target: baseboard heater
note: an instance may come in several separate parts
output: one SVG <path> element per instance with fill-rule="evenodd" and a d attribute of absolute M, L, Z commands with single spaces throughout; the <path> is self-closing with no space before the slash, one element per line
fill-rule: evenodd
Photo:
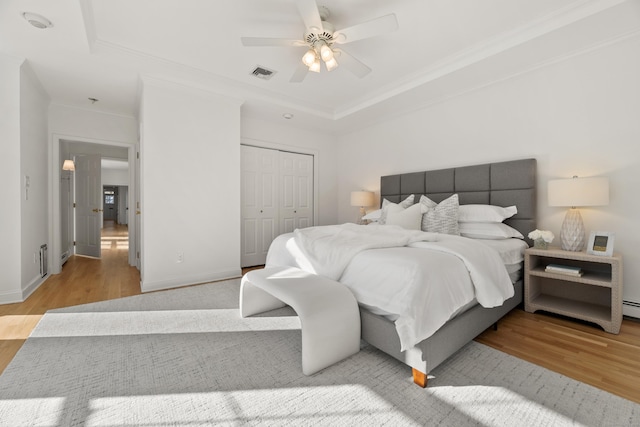
<path fill-rule="evenodd" d="M 43 244 L 40 248 L 40 271 L 41 277 L 45 277 L 46 276 L 48 272 L 47 253 L 47 244 Z"/>
<path fill-rule="evenodd" d="M 627 300 L 623 300 L 623 314 L 629 316 L 637 318 L 640 318 L 640 302 L 633 301 Z"/>

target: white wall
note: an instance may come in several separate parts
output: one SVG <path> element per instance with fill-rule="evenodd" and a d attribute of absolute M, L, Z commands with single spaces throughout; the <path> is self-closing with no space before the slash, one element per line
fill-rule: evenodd
<path fill-rule="evenodd" d="M 49 99 L 26 62 L 0 56 L 0 141 L 0 157 L 5 165 L 0 170 L 0 179 L 2 179 L 2 203 L 3 207 L 0 211 L 0 234 L 2 241 L 0 248 L 0 303 L 20 302 L 41 283 L 39 251 L 42 244 L 48 244 L 47 212 L 48 196 L 47 157 L 47 128 L 46 113 Z M 29 188 L 26 187 L 25 176 L 29 176 Z"/>
<path fill-rule="evenodd" d="M 299 129 L 283 119 L 283 123 L 243 117 L 242 122 L 242 143 L 250 145 L 272 148 L 315 155 L 318 168 L 318 183 L 316 183 L 318 191 L 318 225 L 336 224 L 338 220 L 337 199 L 338 176 L 336 165 L 336 140 L 335 136 Z"/>
<path fill-rule="evenodd" d="M 50 211 L 50 247 L 51 273 L 60 273 L 60 256 L 68 249 L 65 243 L 69 240 L 62 235 L 63 229 L 60 225 L 65 217 L 65 209 L 60 204 L 60 177 L 63 158 L 77 154 L 100 154 L 115 158 L 127 158 L 127 154 L 138 142 L 138 120 L 133 117 L 103 113 L 92 109 L 77 108 L 58 104 L 52 104 L 49 109 L 48 123 L 51 141 L 50 158 L 50 165 L 53 165 L 50 174 L 51 186 Z M 135 263 L 135 251 L 132 245 L 129 260 L 130 264 Z M 129 232 L 135 234 L 135 225 L 130 225 Z M 133 192 L 130 192 L 130 205 L 133 205 Z M 67 181 L 62 181 L 63 186 L 68 185 Z"/>
<path fill-rule="evenodd" d="M 539 227 L 558 235 L 566 209 L 548 207 L 546 184 L 549 179 L 577 176 L 609 176 L 611 200 L 609 206 L 581 210 L 587 231 L 611 231 L 616 233 L 615 250 L 624 256 L 624 299 L 640 302 L 640 254 L 636 248 L 640 239 L 640 198 L 636 196 L 640 183 L 640 68 L 640 39 L 635 37 L 548 66 L 487 87 L 475 90 L 413 113 L 341 137 L 338 147 L 339 201 L 339 221 L 350 221 L 357 211 L 349 205 L 349 192 L 355 188 L 379 190 L 379 177 L 383 175 L 532 157 L 538 159 L 538 203 Z"/>
<path fill-rule="evenodd" d="M 114 169 L 102 168 L 101 175 L 102 185 L 127 186 L 129 185 L 129 171 L 125 169 Z"/>
<path fill-rule="evenodd" d="M 204 91 L 150 79 L 143 79 L 141 122 L 142 136 L 141 140 L 142 232 L 142 290 L 147 291 L 240 276 L 240 102 Z"/>
<path fill-rule="evenodd" d="M 14 208 L 21 205 L 21 195 L 22 187 L 20 155 L 20 73 L 21 61 L 0 55 L 0 111 L 0 157 L 3 161 L 3 166 L 0 170 L 0 193 L 3 207 L 0 211 L 0 232 L 3 242 L 0 246 L 0 303 L 19 301 L 21 297 L 20 293 L 21 277 L 21 224 L 20 209 Z M 15 207 L 10 210 L 6 207 Z"/>
<path fill-rule="evenodd" d="M 21 102 L 20 107 L 20 164 L 23 183 L 21 202 L 21 277 L 21 289 L 24 297 L 32 292 L 43 281 L 40 272 L 40 247 L 44 244 L 49 246 L 48 217 L 48 197 L 49 193 L 47 111 L 49 103 L 49 97 L 29 67 L 28 63 L 24 63 L 21 70 L 20 97 Z M 24 178 L 29 176 L 29 189 L 24 189 Z"/>
<path fill-rule="evenodd" d="M 58 104 L 51 104 L 49 111 L 49 127 L 50 133 L 62 135 L 71 140 L 92 142 L 101 141 L 105 143 L 118 142 L 130 144 L 137 142 L 138 138 L 138 121 L 133 117 L 102 113 L 94 110 L 77 108 Z"/>

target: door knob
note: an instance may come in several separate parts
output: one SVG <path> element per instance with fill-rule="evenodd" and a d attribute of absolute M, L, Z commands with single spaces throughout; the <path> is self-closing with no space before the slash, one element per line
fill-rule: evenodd
<path fill-rule="evenodd" d="M 98 213 L 99 211 L 99 209 L 95 208 L 91 210 L 93 211 L 91 212 Z"/>

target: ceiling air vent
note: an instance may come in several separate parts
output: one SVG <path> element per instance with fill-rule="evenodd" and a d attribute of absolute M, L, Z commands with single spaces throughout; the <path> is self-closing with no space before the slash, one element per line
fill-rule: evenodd
<path fill-rule="evenodd" d="M 253 75 L 258 78 L 265 80 L 268 80 L 277 72 L 261 66 L 256 66 L 256 68 L 250 73 Z"/>

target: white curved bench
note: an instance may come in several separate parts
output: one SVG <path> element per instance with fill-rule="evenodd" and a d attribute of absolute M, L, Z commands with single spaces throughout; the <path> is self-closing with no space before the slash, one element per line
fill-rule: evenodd
<path fill-rule="evenodd" d="M 289 305 L 295 310 L 301 321 L 302 337 L 302 370 L 305 375 L 311 375 L 358 352 L 360 348 L 361 329 L 359 308 L 354 296 L 344 285 L 322 276 L 315 275 L 296 268 L 288 267 L 270 267 L 260 270 L 249 271 L 242 279 L 240 294 L 240 313 L 243 318 Z"/>

